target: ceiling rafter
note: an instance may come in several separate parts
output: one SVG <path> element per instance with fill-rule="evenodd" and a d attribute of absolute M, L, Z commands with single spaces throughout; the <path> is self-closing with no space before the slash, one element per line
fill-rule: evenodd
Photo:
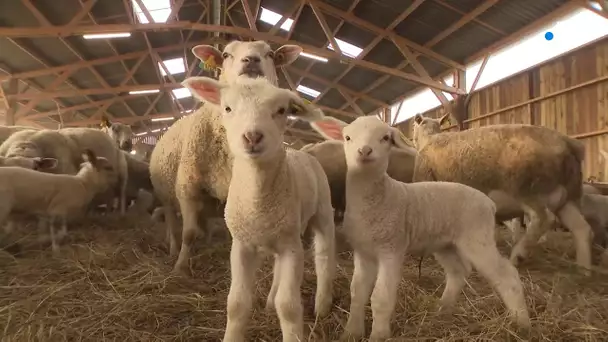
<path fill-rule="evenodd" d="M 279 44 L 297 44 L 303 47 L 305 51 L 324 57 L 339 60 L 348 64 L 352 63 L 360 67 L 378 72 L 387 74 L 430 87 L 435 87 L 443 91 L 456 94 L 463 94 L 462 90 L 434 81 L 429 83 L 427 80 L 416 75 L 396 70 L 393 68 L 363 60 L 350 58 L 329 50 L 320 48 L 294 41 L 278 36 L 274 36 L 264 32 L 254 32 L 242 27 L 232 27 L 228 26 L 197 23 L 181 22 L 169 23 L 162 26 L 157 24 L 143 24 L 131 25 L 119 24 L 105 25 L 79 26 L 72 29 L 67 29 L 63 26 L 57 26 L 43 29 L 39 28 L 0 28 L 0 35 L 4 35 L 8 37 L 33 36 L 31 37 L 50 36 L 64 36 L 102 31 L 108 32 L 140 31 L 178 29 L 192 29 L 201 31 L 214 32 L 218 31 L 267 41 Z"/>
<path fill-rule="evenodd" d="M 459 28 L 465 25 L 480 15 L 483 11 L 475 11 L 479 8 L 485 8 L 484 11 L 492 6 L 487 7 L 487 3 L 492 3 L 493 6 L 497 1 L 495 0 L 487 0 L 471 12 L 475 15 L 466 15 L 455 23 L 438 34 L 436 35 L 444 38 L 438 39 L 434 38 L 430 41 L 423 45 L 428 48 L 431 48 L 440 42 L 454 32 Z M 390 76 L 384 75 L 375 82 L 363 90 L 363 93 L 368 93 L 372 91 L 390 79 Z M 406 59 L 395 68 L 400 70 L 406 67 L 410 64 L 408 59 Z M 397 102 L 401 101 L 408 96 L 404 94 L 395 101 Z M 418 58 L 419 54 L 414 53 L 414 58 Z M 344 109 L 343 105 L 340 109 Z M 448 32 L 447 34 L 443 32 Z"/>

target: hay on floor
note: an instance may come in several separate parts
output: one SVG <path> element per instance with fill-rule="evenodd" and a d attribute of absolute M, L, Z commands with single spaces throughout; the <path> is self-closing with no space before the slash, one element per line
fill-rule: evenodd
<path fill-rule="evenodd" d="M 20 242 L 26 249 L 17 257 L 0 251 L 0 329 L 4 341 L 114 340 L 119 341 L 217 341 L 223 337 L 226 298 L 229 287 L 229 243 L 216 241 L 209 247 L 199 241 L 193 264 L 194 277 L 187 279 L 170 275 L 174 260 L 169 260 L 162 227 L 152 227 L 149 223 L 109 216 L 92 218 L 87 222 L 72 228 L 57 257 L 52 254 L 49 247 L 38 244 L 35 224 Z M 590 277 L 581 276 L 573 264 L 573 244 L 567 233 L 550 234 L 548 243 L 539 247 L 520 269 L 533 322 L 532 341 L 599 341 L 608 339 L 608 276 L 596 272 Z M 422 263 L 422 277 L 418 279 L 417 259 L 406 262 L 393 329 L 397 341 L 439 340 L 521 340 L 506 319 L 502 302 L 476 272 L 468 279 L 469 284 L 459 299 L 457 309 L 451 314 L 436 314 L 437 303 L 443 288 L 443 272 L 431 257 Z M 306 325 L 313 331 L 311 340 L 328 341 L 337 338 L 342 331 L 349 303 L 349 280 L 353 270 L 350 254 L 341 254 L 332 315 L 314 323 L 313 311 L 315 279 L 311 255 L 308 256 L 303 291 Z M 280 341 L 280 331 L 276 314 L 264 312 L 265 297 L 271 285 L 271 263 L 267 261 L 259 272 L 255 308 L 248 330 L 248 339 L 252 341 Z M 371 316 L 368 309 L 367 332 L 369 334 Z M 501 251 L 506 254 L 508 247 L 501 241 Z"/>

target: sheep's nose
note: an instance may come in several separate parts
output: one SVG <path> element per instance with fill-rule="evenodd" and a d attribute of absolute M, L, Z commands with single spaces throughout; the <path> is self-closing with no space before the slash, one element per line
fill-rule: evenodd
<path fill-rule="evenodd" d="M 260 63 L 261 59 L 259 56 L 245 56 L 247 57 L 243 57 L 241 60 L 243 63 L 250 64 Z"/>
<path fill-rule="evenodd" d="M 372 151 L 371 147 L 367 146 L 364 146 L 358 149 L 359 154 L 365 157 L 370 155 Z"/>
<path fill-rule="evenodd" d="M 263 134 L 261 132 L 257 131 L 249 131 L 244 134 L 243 137 L 246 143 L 250 144 L 251 145 L 255 145 L 259 143 L 263 138 Z"/>

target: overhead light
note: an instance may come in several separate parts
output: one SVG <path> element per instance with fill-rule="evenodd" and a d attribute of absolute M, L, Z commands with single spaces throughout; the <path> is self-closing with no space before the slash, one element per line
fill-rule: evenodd
<path fill-rule="evenodd" d="M 141 132 L 134 135 L 138 136 L 142 136 L 147 134 L 147 132 Z"/>
<path fill-rule="evenodd" d="M 162 63 L 171 75 L 182 73 L 184 73 L 186 69 L 184 59 L 183 57 L 176 57 L 178 58 L 167 59 L 169 60 L 164 60 Z M 159 61 L 158 66 L 162 76 L 167 76 L 167 74 L 162 66 L 160 62 Z"/>
<path fill-rule="evenodd" d="M 304 52 L 301 52 L 300 55 L 301 56 L 312 59 L 323 62 L 328 62 L 328 59 L 323 57 L 322 57 L 312 54 Z"/>
<path fill-rule="evenodd" d="M 180 99 L 192 96 L 191 91 L 186 88 L 176 88 L 178 89 L 173 89 L 172 92 L 176 99 Z"/>
<path fill-rule="evenodd" d="M 162 129 L 159 128 L 157 129 L 152 130 L 149 132 L 153 133 L 158 132 Z"/>
<path fill-rule="evenodd" d="M 129 94 L 133 95 L 144 94 L 148 94 L 157 93 L 161 91 L 158 89 L 150 89 L 148 90 L 142 90 L 130 91 Z"/>
<path fill-rule="evenodd" d="M 274 26 L 278 22 L 283 18 L 283 16 L 273 11 L 267 9 L 261 6 L 261 11 L 259 20 L 260 20 L 266 23 Z M 294 20 L 288 17 L 283 23 L 280 28 L 285 31 L 289 31 L 294 22 Z"/>
<path fill-rule="evenodd" d="M 193 112 L 193 109 L 191 109 L 187 110 L 181 111 L 182 114 L 185 114 Z"/>
<path fill-rule="evenodd" d="M 353 58 L 357 58 L 359 55 L 363 50 L 363 49 L 359 47 L 345 41 L 335 38 L 335 40 L 343 55 Z M 330 42 L 327 47 L 329 49 L 335 52 L 334 48 Z"/>
<path fill-rule="evenodd" d="M 131 152 L 130 150 L 130 154 L 135 155 L 137 153 L 136 150 L 132 150 Z"/>
<path fill-rule="evenodd" d="M 119 38 L 123 38 L 130 37 L 132 33 L 128 32 L 121 32 L 117 33 L 109 33 L 89 34 L 84 34 L 83 37 L 85 39 L 104 39 Z"/>
<path fill-rule="evenodd" d="M 319 96 L 320 92 L 316 90 L 302 85 L 297 85 L 299 86 L 295 89 L 298 91 L 302 93 L 310 96 L 314 98 L 317 98 L 315 97 Z"/>
<path fill-rule="evenodd" d="M 151 121 L 156 122 L 163 121 L 167 121 L 174 120 L 174 117 L 162 117 L 158 118 L 152 118 Z"/>
<path fill-rule="evenodd" d="M 599 11 L 602 11 L 603 9 L 600 3 L 596 1 L 590 1 L 589 4 L 591 7 Z"/>

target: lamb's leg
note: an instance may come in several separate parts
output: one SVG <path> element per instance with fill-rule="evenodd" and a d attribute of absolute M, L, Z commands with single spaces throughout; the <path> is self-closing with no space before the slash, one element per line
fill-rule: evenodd
<path fill-rule="evenodd" d="M 577 264 L 584 269 L 585 274 L 590 274 L 591 262 L 591 250 L 592 232 L 591 228 L 576 205 L 572 202 L 568 202 L 557 213 L 562 224 L 572 232 L 576 248 L 576 252 Z"/>
<path fill-rule="evenodd" d="M 303 275 L 304 261 L 304 252 L 301 239 L 298 236 L 293 239 L 294 241 L 278 252 L 279 265 L 281 278 L 279 281 L 275 301 L 276 309 L 280 324 L 284 342 L 297 342 L 304 341 L 303 324 L 303 311 L 301 295 L 301 287 Z"/>
<path fill-rule="evenodd" d="M 467 261 L 462 259 L 453 247 L 448 247 L 435 253 L 434 256 L 438 262 L 443 267 L 446 278 L 446 285 L 440 300 L 441 305 L 439 310 L 451 309 L 456 302 L 459 295 L 466 283 L 466 279 L 471 272 L 471 264 Z"/>
<path fill-rule="evenodd" d="M 174 268 L 174 273 L 187 276 L 191 274 L 189 266 L 189 261 L 191 254 L 191 250 L 199 231 L 199 210 L 201 204 L 195 200 L 189 199 L 180 200 L 180 204 L 182 215 L 183 226 L 182 233 L 182 243 L 178 258 Z M 206 221 L 203 219 L 200 224 L 205 225 Z"/>
<path fill-rule="evenodd" d="M 175 212 L 171 206 L 163 206 L 163 210 L 164 214 L 167 237 L 169 244 L 170 248 L 170 256 L 173 257 L 177 256 L 180 252 L 181 243 L 182 237 L 181 227 L 178 220 L 177 216 Z"/>
<path fill-rule="evenodd" d="M 354 269 L 350 287 L 351 297 L 351 301 L 349 315 L 344 332 L 340 338 L 342 340 L 360 339 L 364 336 L 365 313 L 365 307 L 368 301 L 377 277 L 378 269 L 377 259 L 373 256 L 365 253 L 354 248 L 353 259 L 354 257 Z"/>
<path fill-rule="evenodd" d="M 370 341 L 383 341 L 391 337 L 391 330 L 390 325 L 396 302 L 398 287 L 401 280 L 404 253 L 399 252 L 379 256 L 378 261 L 378 273 L 376 281 L 371 297 L 371 303 L 373 322 L 370 337 Z"/>
<path fill-rule="evenodd" d="M 280 260 L 275 254 L 274 258 L 273 275 L 273 279 L 271 287 L 268 295 L 265 309 L 270 312 L 275 310 L 275 301 L 279 283 L 281 278 L 280 272 L 281 270 L 280 264 Z"/>
<path fill-rule="evenodd" d="M 500 255 L 492 234 L 484 238 L 478 238 L 472 237 L 457 245 L 458 251 L 462 258 L 469 261 L 491 285 L 498 293 L 504 302 L 507 309 L 515 318 L 515 322 L 522 328 L 530 328 L 530 323 L 529 314 L 527 308 L 522 285 L 517 269 L 507 259 Z"/>
<path fill-rule="evenodd" d="M 60 230 L 59 237 L 60 241 L 62 241 L 67 235 L 67 219 L 64 217 L 62 217 L 61 222 L 62 220 L 61 232 Z"/>
<path fill-rule="evenodd" d="M 55 217 L 50 217 L 49 220 L 49 225 L 51 241 L 52 249 L 53 253 L 57 254 L 59 251 L 59 246 L 56 239 L 55 228 Z"/>
<path fill-rule="evenodd" d="M 513 248 L 511 254 L 510 261 L 516 266 L 522 262 L 528 255 L 528 249 L 536 244 L 541 236 L 550 228 L 555 219 L 555 215 L 549 211 L 544 204 L 534 202 L 523 204 L 527 215 L 530 217 L 530 223 L 527 227 L 523 235 Z"/>
<path fill-rule="evenodd" d="M 316 216 L 312 220 L 309 227 L 314 233 L 315 268 L 317 276 L 317 283 L 315 303 L 315 312 L 318 317 L 325 317 L 330 313 L 332 305 L 333 295 L 333 284 L 336 274 L 335 228 L 333 217 L 333 211 L 331 207 L 320 208 Z"/>
<path fill-rule="evenodd" d="M 255 275 L 258 256 L 256 250 L 246 245 L 233 238 L 230 256 L 231 276 L 231 283 L 227 301 L 227 323 L 223 342 L 240 342 L 245 340 L 245 331 L 251 316 L 255 287 Z"/>
<path fill-rule="evenodd" d="M 120 206 L 120 211 L 121 215 L 125 215 L 126 214 L 127 200 L 127 186 L 128 176 L 126 175 L 121 175 L 120 180 L 119 202 Z"/>

